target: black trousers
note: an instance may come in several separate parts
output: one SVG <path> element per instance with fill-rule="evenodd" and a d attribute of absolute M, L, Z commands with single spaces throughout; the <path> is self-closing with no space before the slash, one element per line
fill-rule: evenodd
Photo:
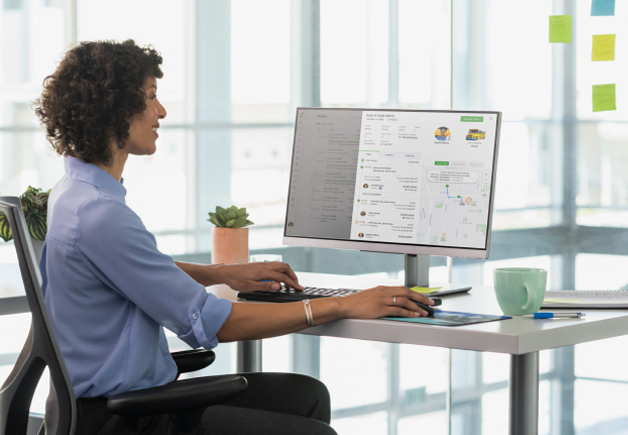
<path fill-rule="evenodd" d="M 243 373 L 248 382 L 248 388 L 242 395 L 228 402 L 207 408 L 199 426 L 192 434 L 199 435 L 233 435 L 284 435 L 304 434 L 313 435 L 335 435 L 336 433 L 329 425 L 331 414 L 330 397 L 326 386 L 316 379 L 305 375 L 282 373 Z M 138 418 L 131 418 L 113 415 L 106 407 L 106 397 L 77 399 L 78 414 L 76 435 L 167 435 L 169 420 L 168 414 Z"/>

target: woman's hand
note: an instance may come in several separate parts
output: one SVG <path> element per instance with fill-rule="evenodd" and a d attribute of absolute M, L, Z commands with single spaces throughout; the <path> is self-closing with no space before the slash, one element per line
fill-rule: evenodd
<path fill-rule="evenodd" d="M 281 262 L 261 262 L 257 263 L 232 264 L 216 266 L 215 271 L 221 282 L 229 285 L 232 289 L 246 292 L 260 290 L 279 290 L 281 286 L 280 283 L 285 283 L 287 286 L 302 290 L 303 288 L 299 283 L 296 275 L 288 264 Z"/>
<path fill-rule="evenodd" d="M 427 297 L 402 286 L 396 287 L 392 287 L 379 286 L 371 289 L 361 291 L 353 295 L 340 298 L 340 300 L 343 304 L 345 318 L 360 319 L 374 319 L 387 316 L 410 317 L 420 317 L 429 315 L 426 311 L 418 307 L 413 301 L 420 302 L 427 305 L 433 305 L 433 301 Z"/>
<path fill-rule="evenodd" d="M 428 305 L 434 305 L 432 301 L 425 296 L 412 291 L 405 287 L 387 287 L 379 286 L 350 296 L 322 298 L 311 300 L 311 306 L 314 326 L 341 319 L 375 319 L 386 316 L 416 317 L 427 316 L 427 312 L 419 308 L 413 301 L 421 302 Z M 299 331 L 307 327 L 307 320 L 303 303 L 299 302 L 276 304 L 255 304 L 246 302 L 233 304 L 231 313 L 217 334 L 219 341 L 224 342 L 269 338 Z M 268 265 L 273 263 L 256 263 L 242 266 L 257 266 Z"/>

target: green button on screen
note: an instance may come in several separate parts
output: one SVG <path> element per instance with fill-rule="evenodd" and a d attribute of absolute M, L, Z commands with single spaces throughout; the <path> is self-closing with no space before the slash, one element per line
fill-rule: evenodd
<path fill-rule="evenodd" d="M 449 166 L 449 162 L 447 161 L 435 161 L 435 165 L 438 166 Z"/>
<path fill-rule="evenodd" d="M 483 117 L 479 116 L 462 116 L 461 118 L 461 122 L 483 122 Z"/>

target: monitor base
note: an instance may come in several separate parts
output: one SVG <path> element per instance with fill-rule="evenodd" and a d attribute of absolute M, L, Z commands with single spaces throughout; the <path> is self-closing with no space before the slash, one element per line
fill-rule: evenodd
<path fill-rule="evenodd" d="M 438 291 L 438 293 L 431 293 L 430 296 L 436 296 L 446 294 L 464 292 L 471 289 L 471 285 L 435 283 L 430 283 L 429 276 L 429 270 L 430 256 L 426 255 L 404 254 L 405 286 L 411 288 L 416 286 L 421 287 L 441 287 Z"/>

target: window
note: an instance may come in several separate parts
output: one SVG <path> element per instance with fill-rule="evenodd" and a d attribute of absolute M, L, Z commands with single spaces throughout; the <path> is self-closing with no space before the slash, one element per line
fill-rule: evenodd
<path fill-rule="evenodd" d="M 148 0 L 95 2 L 87 0 L 3 0 L 0 15 L 0 195 L 18 195 L 30 185 L 50 189 L 63 173 L 62 162 L 52 151 L 29 105 L 39 94 L 42 81 L 75 40 L 134 38 L 140 44 L 150 43 L 163 54 L 164 79 L 159 81 L 159 97 L 168 111 L 155 156 L 129 159 L 124 176 L 128 203 L 156 235 L 160 249 L 178 259 L 210 262 L 211 227 L 206 218 L 216 205 L 246 206 L 255 224 L 250 233 L 251 253 L 277 251 L 299 271 L 348 273 L 345 264 L 352 264 L 350 273 L 401 278 L 402 256 L 280 246 L 296 106 L 495 110 L 503 112 L 490 261 L 454 259 L 454 281 L 491 285 L 493 267 L 507 265 L 546 267 L 550 272 L 550 288 L 625 288 L 626 230 L 628 219 L 628 129 L 625 110 L 592 113 L 591 85 L 617 82 L 618 102 L 627 99 L 621 82 L 627 61 L 618 54 L 615 62 L 590 62 L 591 35 L 614 32 L 623 39 L 628 17 L 618 6 L 615 17 L 590 18 L 590 2 L 532 0 L 521 3 L 492 0 L 349 0 L 339 1 L 241 0 L 226 2 Z M 265 369 L 295 370 L 323 378 L 334 396 L 334 426 L 339 433 L 406 434 L 421 426 L 436 434 L 504 433 L 504 420 L 490 420 L 499 406 L 506 411 L 507 357 L 500 355 L 300 336 L 271 339 L 264 355 Z M 593 432 L 603 434 L 625 426 L 622 410 L 608 401 L 587 399 L 624 393 L 625 377 L 613 361 L 606 361 L 603 380 L 591 355 L 622 346 L 623 338 L 541 353 L 541 433 Z M 0 316 L 0 330 L 13 333 L 0 335 L 0 380 L 5 378 L 22 342 L 28 315 Z M 0 297 L 21 295 L 11 246 L 0 241 Z M 575 35 L 572 45 L 547 43 L 548 15 L 573 14 Z M 235 346 L 221 346 L 211 373 L 233 372 Z M 368 355 L 369 365 L 338 370 L 337 366 L 357 354 Z M 432 276 L 446 277 L 445 259 L 433 258 Z M 353 377 L 372 376 L 372 385 L 357 394 Z M 421 364 L 428 361 L 431 375 L 424 377 Z M 447 411 L 447 393 L 452 398 L 451 415 Z M 181 346 L 175 337 L 169 337 L 172 346 Z"/>

